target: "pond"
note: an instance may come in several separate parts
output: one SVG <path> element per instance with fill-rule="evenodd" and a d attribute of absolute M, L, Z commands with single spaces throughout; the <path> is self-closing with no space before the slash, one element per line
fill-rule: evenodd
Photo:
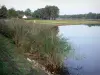
<path fill-rule="evenodd" d="M 71 44 L 71 45 L 74 49 L 74 56 L 69 57 L 69 58 L 64 61 L 65 66 L 67 66 L 69 71 L 71 75 L 100 75 L 100 26 L 96 26 L 96 25 L 94 26 L 90 25 L 92 26 L 86 25 L 68 25 L 70 26 L 66 25 L 68 26 L 59 26 L 59 30 L 61 35 L 62 33 L 64 37 L 68 38 L 68 40 Z"/>

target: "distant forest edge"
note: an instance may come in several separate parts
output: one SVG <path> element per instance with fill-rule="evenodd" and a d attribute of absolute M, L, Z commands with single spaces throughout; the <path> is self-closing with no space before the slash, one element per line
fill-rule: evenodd
<path fill-rule="evenodd" d="M 59 19 L 57 20 L 71 19 L 100 19 L 100 13 L 94 13 L 90 12 L 86 14 L 82 14 L 68 15 L 59 15 L 60 10 L 59 9 L 57 6 L 50 6 L 48 5 L 43 8 L 40 8 L 36 10 L 35 10 L 33 13 L 31 9 L 27 8 L 25 11 L 21 10 L 16 10 L 13 8 L 7 9 L 5 5 L 4 5 L 0 7 L 0 19 L 13 18 L 21 18 L 19 19 L 23 18 L 24 14 L 25 15 L 29 18 L 26 19 L 34 19 L 49 20 L 54 20 Z"/>
<path fill-rule="evenodd" d="M 90 12 L 86 14 L 81 14 L 69 15 L 59 15 L 59 18 L 64 19 L 100 19 L 100 13 L 94 13 Z"/>
<path fill-rule="evenodd" d="M 44 19 L 51 20 L 49 19 L 55 20 L 59 15 L 59 8 L 56 6 L 48 6 L 48 5 L 44 7 L 46 8 L 42 8 L 38 9 L 33 12 L 32 13 L 31 9 L 27 8 L 25 11 L 21 10 L 16 10 L 13 8 L 7 9 L 6 6 L 5 7 L 4 5 L 0 7 L 0 18 L 21 18 L 25 15 L 26 16 L 30 18 L 28 19 Z"/>

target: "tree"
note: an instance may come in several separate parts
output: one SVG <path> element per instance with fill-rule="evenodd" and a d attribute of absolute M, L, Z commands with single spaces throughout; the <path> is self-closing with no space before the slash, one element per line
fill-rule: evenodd
<path fill-rule="evenodd" d="M 7 18 L 7 8 L 3 5 L 0 10 L 0 18 Z"/>
<path fill-rule="evenodd" d="M 8 10 L 8 14 L 9 18 L 14 18 L 18 17 L 18 15 L 15 9 L 14 8 L 11 8 Z"/>
<path fill-rule="evenodd" d="M 55 20 L 56 18 L 57 16 L 58 18 L 59 12 L 59 8 L 56 6 L 45 6 L 47 7 L 35 10 L 33 14 L 31 15 L 35 18 L 44 19 L 50 19 L 48 20 L 52 19 Z"/>
<path fill-rule="evenodd" d="M 38 8 L 37 11 L 36 9 L 32 15 L 34 18 L 40 19 L 40 12 Z"/>
<path fill-rule="evenodd" d="M 30 16 L 32 15 L 32 13 L 30 9 L 29 8 L 25 10 L 25 15 Z"/>
<path fill-rule="evenodd" d="M 59 15 L 59 8 L 56 6 L 51 6 L 51 17 L 54 21 Z"/>
<path fill-rule="evenodd" d="M 50 6 L 46 6 L 45 9 L 46 14 L 48 19 L 50 20 L 51 16 L 51 13 L 52 11 Z"/>
<path fill-rule="evenodd" d="M 18 16 L 18 18 L 22 18 L 23 14 L 24 16 L 24 11 L 20 10 L 15 11 L 17 12 Z"/>
<path fill-rule="evenodd" d="M 100 13 L 98 14 L 97 15 L 97 19 L 100 19 Z"/>
<path fill-rule="evenodd" d="M 57 18 L 59 14 L 59 8 L 56 6 L 46 6 L 45 8 L 48 18 L 51 19 L 55 20 Z"/>
<path fill-rule="evenodd" d="M 43 8 L 35 10 L 33 14 L 31 15 L 35 18 L 40 19 L 47 19 L 47 14 L 46 16 L 45 8 Z"/>

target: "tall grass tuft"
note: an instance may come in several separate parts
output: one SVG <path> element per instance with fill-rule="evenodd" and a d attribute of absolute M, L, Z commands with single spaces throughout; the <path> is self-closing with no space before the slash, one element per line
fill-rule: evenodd
<path fill-rule="evenodd" d="M 14 19 L 12 20 L 6 20 L 6 21 L 4 20 L 0 21 L 0 33 L 5 36 L 9 38 L 13 39 L 13 42 L 16 46 L 17 47 L 17 51 L 22 54 L 27 54 L 26 56 L 33 60 L 37 61 L 39 63 L 45 67 L 46 69 L 47 70 L 51 72 L 57 73 L 61 70 L 58 70 L 62 67 L 63 63 L 63 62 L 65 58 L 68 54 L 71 49 L 71 46 L 70 45 L 64 37 L 58 36 L 57 37 L 58 31 L 58 27 L 56 27 L 52 25 L 44 25 L 32 23 L 28 23 L 23 20 Z M 31 54 L 31 56 L 27 55 L 30 54 Z"/>

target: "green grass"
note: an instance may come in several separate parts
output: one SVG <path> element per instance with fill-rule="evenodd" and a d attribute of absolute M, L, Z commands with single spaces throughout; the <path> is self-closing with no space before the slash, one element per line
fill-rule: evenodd
<path fill-rule="evenodd" d="M 19 52 L 15 50 L 17 50 L 15 43 L 14 45 L 12 39 L 10 39 L 0 34 L 0 75 L 46 75 L 42 70 L 38 70 L 38 71 L 32 68 L 32 64 L 27 61 L 23 55 L 24 54 L 17 53 Z"/>
<path fill-rule="evenodd" d="M 12 40 L 8 38 L 7 38 L 4 36 L 0 34 L 0 75 L 24 75 L 29 73 L 27 72 L 30 70 L 30 68 L 31 64 L 30 66 L 26 60 L 22 58 L 22 56 L 17 53 L 16 50 L 16 46 L 14 45 Z M 28 71 L 27 68 L 28 69 L 29 69 Z"/>
<path fill-rule="evenodd" d="M 1 34 L 7 38 L 11 39 L 13 44 L 15 45 L 17 49 L 15 50 L 14 51 L 18 53 L 20 55 L 24 55 L 25 53 L 29 53 L 33 55 L 34 56 L 30 57 L 31 59 L 35 60 L 40 64 L 46 67 L 50 64 L 51 65 L 53 65 L 51 69 L 53 68 L 55 69 L 61 67 L 62 67 L 64 59 L 65 59 L 65 56 L 66 58 L 68 54 L 71 49 L 71 46 L 70 45 L 65 38 L 61 36 L 57 36 L 58 32 L 58 27 L 57 27 L 53 25 L 40 24 L 36 24 L 31 22 L 27 23 L 26 21 L 22 20 L 15 19 L 13 20 L 6 20 L 6 21 L 4 20 L 0 21 L 0 34 Z M 48 67 L 47 70 L 49 70 Z M 27 57 L 29 57 L 28 55 Z M 24 57 L 23 58 L 24 60 Z"/>
<path fill-rule="evenodd" d="M 81 19 L 79 20 L 35 20 L 37 24 L 41 24 L 54 25 L 58 26 L 61 25 L 73 25 L 86 24 L 90 25 L 91 24 L 100 24 L 100 20 L 95 20 L 91 19 L 93 20 L 89 19 Z M 28 22 L 34 22 L 34 20 L 25 20 Z"/>

